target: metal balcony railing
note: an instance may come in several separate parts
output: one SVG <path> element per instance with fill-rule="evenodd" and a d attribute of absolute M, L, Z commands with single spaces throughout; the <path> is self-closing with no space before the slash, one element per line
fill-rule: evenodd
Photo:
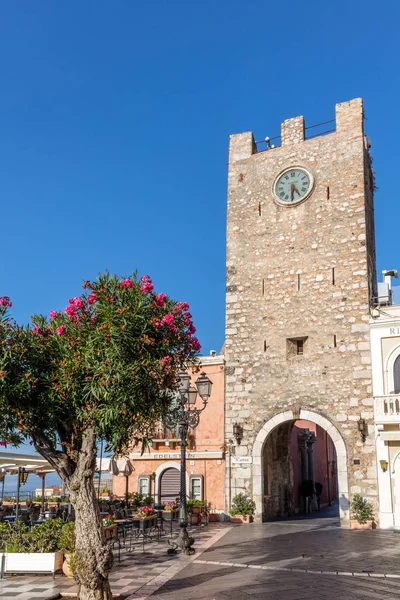
<path fill-rule="evenodd" d="M 393 423 L 400 422 L 400 394 L 394 394 L 387 396 L 379 396 L 375 397 L 374 403 L 375 415 L 375 420 L 380 422 Z"/>

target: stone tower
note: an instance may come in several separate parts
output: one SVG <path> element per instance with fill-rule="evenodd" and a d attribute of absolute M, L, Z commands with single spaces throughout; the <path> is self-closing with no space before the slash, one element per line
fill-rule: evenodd
<path fill-rule="evenodd" d="M 308 138 L 303 116 L 288 119 L 281 126 L 281 144 L 259 152 L 251 132 L 232 135 L 230 139 L 227 234 L 226 340 L 226 439 L 234 439 L 234 427 L 243 434 L 226 472 L 227 499 L 242 491 L 255 499 L 257 520 L 287 513 L 292 483 L 290 469 L 290 432 L 296 419 L 308 419 L 327 431 L 336 449 L 336 464 L 329 467 L 336 470 L 342 521 L 348 520 L 348 500 L 355 491 L 376 503 L 377 493 L 369 335 L 369 310 L 376 293 L 373 199 L 374 184 L 367 139 L 364 134 L 362 99 L 336 104 L 336 127 L 329 133 Z"/>

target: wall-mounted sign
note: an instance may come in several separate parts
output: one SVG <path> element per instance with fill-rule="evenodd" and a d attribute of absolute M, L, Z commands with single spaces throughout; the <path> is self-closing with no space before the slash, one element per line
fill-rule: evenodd
<path fill-rule="evenodd" d="M 137 453 L 131 453 L 129 456 L 130 460 L 136 461 L 143 460 L 180 460 L 180 453 L 166 452 L 158 453 L 160 452 L 147 452 L 143 454 Z M 187 452 L 185 457 L 189 460 L 202 459 L 219 459 L 223 458 L 223 452 L 198 452 Z"/>
<path fill-rule="evenodd" d="M 235 464 L 252 464 L 252 457 L 242 456 L 232 456 L 232 463 Z"/>
<path fill-rule="evenodd" d="M 391 335 L 395 335 L 400 336 L 400 327 L 391 327 L 389 330 L 389 334 Z"/>

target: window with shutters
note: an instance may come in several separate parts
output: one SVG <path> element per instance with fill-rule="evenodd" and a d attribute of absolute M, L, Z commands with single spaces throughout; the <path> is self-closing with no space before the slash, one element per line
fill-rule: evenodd
<path fill-rule="evenodd" d="M 147 476 L 140 476 L 138 480 L 138 492 L 144 496 L 148 496 L 149 495 L 150 483 L 150 476 L 146 475 Z"/>
<path fill-rule="evenodd" d="M 203 475 L 191 475 L 189 482 L 189 495 L 191 500 L 203 500 Z"/>

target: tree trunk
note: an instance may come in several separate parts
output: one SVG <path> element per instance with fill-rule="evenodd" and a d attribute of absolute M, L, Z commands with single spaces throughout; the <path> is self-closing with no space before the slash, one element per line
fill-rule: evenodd
<path fill-rule="evenodd" d="M 112 596 L 108 580 L 108 576 L 112 566 L 112 547 L 106 544 L 104 532 L 92 478 L 83 482 L 73 503 L 75 509 L 76 525 L 76 552 L 74 561 L 75 575 L 79 585 L 78 599 L 83 600 L 111 600 Z"/>
<path fill-rule="evenodd" d="M 77 469 L 68 484 L 70 492 L 70 498 L 75 510 L 76 551 L 74 563 L 75 576 L 78 582 L 79 588 L 78 599 L 83 600 L 111 600 L 112 596 L 108 578 L 113 559 L 111 546 L 106 544 L 103 525 L 101 520 L 99 507 L 95 492 L 93 477 L 95 469 L 96 455 L 96 437 L 93 431 L 87 430 L 83 435 L 82 446 L 77 463 Z"/>
<path fill-rule="evenodd" d="M 111 600 L 112 596 L 108 578 L 113 562 L 112 547 L 106 544 L 105 535 L 95 491 L 93 478 L 96 464 L 96 437 L 93 430 L 85 430 L 82 434 L 82 441 L 80 449 L 76 453 L 76 459 L 72 460 L 70 456 L 58 451 L 50 453 L 40 443 L 36 446 L 38 451 L 53 464 L 61 478 L 67 486 L 71 503 L 75 510 L 75 527 L 76 535 L 75 552 L 71 562 L 75 578 L 79 587 L 78 600 Z"/>

